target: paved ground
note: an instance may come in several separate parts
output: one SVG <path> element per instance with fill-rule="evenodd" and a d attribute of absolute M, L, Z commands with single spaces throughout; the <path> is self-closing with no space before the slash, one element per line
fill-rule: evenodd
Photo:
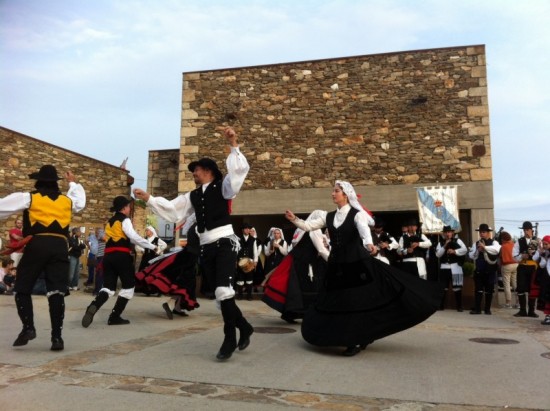
<path fill-rule="evenodd" d="M 21 328 L 11 296 L 0 296 L 0 409 L 13 411 L 37 409 L 83 411 L 104 409 L 115 410 L 280 410 L 289 409 L 357 410 L 449 410 L 550 409 L 550 327 L 540 326 L 540 320 L 513 317 L 514 310 L 494 309 L 492 316 L 463 313 L 447 310 L 438 312 L 424 323 L 412 329 L 376 342 L 356 357 L 348 358 L 340 356 L 341 349 L 316 349 L 302 341 L 298 325 L 289 325 L 280 320 L 277 314 L 260 301 L 240 301 L 239 305 L 256 329 L 250 347 L 223 363 L 216 362 L 215 355 L 223 338 L 221 316 L 213 301 L 200 300 L 201 307 L 186 318 L 167 319 L 161 307 L 164 298 L 138 296 L 129 303 L 125 316 L 133 322 L 127 326 L 107 326 L 106 321 L 114 300 L 108 301 L 87 330 L 79 324 L 92 295 L 74 291 L 66 300 L 65 351 L 50 352 L 49 321 L 46 297 L 34 296 L 36 322 L 38 337 L 25 347 L 15 348 L 11 346 Z M 487 339 L 499 339 L 502 344 L 483 343 Z"/>

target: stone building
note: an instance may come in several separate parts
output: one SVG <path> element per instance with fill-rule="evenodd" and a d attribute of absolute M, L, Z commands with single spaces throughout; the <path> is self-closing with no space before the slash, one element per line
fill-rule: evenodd
<path fill-rule="evenodd" d="M 82 212 L 73 215 L 72 226 L 86 227 L 86 234 L 90 227 L 103 226 L 105 222 L 112 214 L 109 209 L 112 205 L 113 198 L 118 195 L 130 195 L 130 187 L 133 182 L 133 178 L 128 171 L 92 158 L 62 148 L 0 126 L 0 199 L 13 192 L 28 192 L 34 190 L 35 180 L 29 179 L 29 174 L 38 170 L 43 164 L 52 164 L 57 168 L 58 174 L 62 177 L 66 171 L 71 170 L 75 175 L 78 182 L 82 184 L 86 191 L 87 199 L 87 206 Z M 17 214 L 8 219 L 0 221 L 0 231 L 2 239 L 6 239 L 8 230 L 13 227 Z M 68 186 L 65 180 L 59 181 L 62 192 L 66 192 Z M 143 210 L 141 214 L 146 215 Z"/>
<path fill-rule="evenodd" d="M 255 224 L 262 236 L 271 225 L 292 229 L 283 218 L 284 209 L 289 209 L 305 215 L 315 209 L 333 209 L 330 193 L 335 180 L 346 180 L 354 184 L 365 205 L 391 223 L 390 228 L 396 233 L 403 219 L 417 214 L 416 187 L 434 185 L 458 185 L 460 214 L 464 239 L 469 242 L 473 231 L 482 221 L 493 225 L 493 191 L 485 46 L 476 45 L 337 58 L 321 60 L 183 73 L 183 89 L 178 192 L 187 192 L 195 187 L 186 165 L 203 156 L 215 158 L 222 169 L 228 150 L 222 136 L 223 126 L 232 125 L 239 134 L 243 152 L 248 158 L 251 169 L 242 191 L 233 204 L 235 226 L 246 220 Z"/>

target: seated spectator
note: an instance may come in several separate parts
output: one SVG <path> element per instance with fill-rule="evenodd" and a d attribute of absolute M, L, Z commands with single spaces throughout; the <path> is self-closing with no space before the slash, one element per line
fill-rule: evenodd
<path fill-rule="evenodd" d="M 14 278 L 11 272 L 13 268 L 14 261 L 10 258 L 6 258 L 2 260 L 0 271 L 0 294 L 11 294 L 13 288 L 14 282 Z"/>

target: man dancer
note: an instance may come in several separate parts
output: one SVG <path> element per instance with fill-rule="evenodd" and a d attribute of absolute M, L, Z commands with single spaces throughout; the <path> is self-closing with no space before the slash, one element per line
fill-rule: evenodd
<path fill-rule="evenodd" d="M 492 301 L 498 267 L 497 262 L 500 249 L 500 245 L 496 240 L 492 239 L 490 234 L 493 230 L 487 224 L 483 223 L 475 230 L 479 232 L 480 239 L 471 247 L 469 254 L 469 258 L 473 260 L 475 265 L 474 281 L 475 285 L 475 296 L 474 307 L 469 314 L 481 314 L 481 302 L 485 294 L 484 313 L 488 315 L 492 314 L 490 309 Z"/>
<path fill-rule="evenodd" d="M 528 317 L 539 318 L 535 311 L 536 297 L 531 286 L 537 269 L 539 257 L 538 248 L 538 239 L 534 236 L 532 223 L 526 220 L 522 225 L 524 236 L 518 239 L 514 246 L 512 253 L 515 260 L 519 263 L 517 269 L 517 293 L 520 309 L 514 316 L 517 317 Z M 526 309 L 528 304 L 528 312 Z"/>
<path fill-rule="evenodd" d="M 445 292 L 440 308 L 444 310 L 444 301 L 450 282 L 455 296 L 456 311 L 463 312 L 462 305 L 463 271 L 462 266 L 464 262 L 465 255 L 467 254 L 468 250 L 462 240 L 455 236 L 455 232 L 451 226 L 444 226 L 443 231 L 444 238 L 439 241 L 436 250 L 436 255 L 439 259 L 440 265 L 439 281 L 443 285 Z"/>
<path fill-rule="evenodd" d="M 68 238 L 72 212 L 79 212 L 85 207 L 86 197 L 83 187 L 75 182 L 75 176 L 69 171 L 65 176 L 70 186 L 66 196 L 59 191 L 57 169 L 52 165 L 43 165 L 40 170 L 29 175 L 30 178 L 36 180 L 35 186 L 36 190 L 30 193 L 13 193 L 0 200 L 0 219 L 23 210 L 23 236 L 31 236 L 17 269 L 17 278 L 14 291 L 17 311 L 23 325 L 23 329 L 12 346 L 23 346 L 36 337 L 31 294 L 35 283 L 42 272 L 44 272 L 52 331 L 51 332 L 51 350 L 55 351 L 64 350 L 64 342 L 61 336 L 65 309 L 64 298 L 67 288 L 67 273 L 69 269 L 68 252 Z"/>
<path fill-rule="evenodd" d="M 171 201 L 158 197 L 154 197 L 140 189 L 134 189 L 135 197 L 145 200 L 154 213 L 168 221 L 179 222 L 186 220 L 195 211 L 200 241 L 200 259 L 204 274 L 215 287 L 216 300 L 220 305 L 224 322 L 224 340 L 216 357 L 221 361 L 229 359 L 237 347 L 243 351 L 249 344 L 253 329 L 243 316 L 235 301 L 235 293 L 232 282 L 235 270 L 239 241 L 232 228 L 229 209 L 231 200 L 238 194 L 249 170 L 249 165 L 239 148 L 235 131 L 231 128 L 226 128 L 224 132 L 231 149 L 226 161 L 228 172 L 224 179 L 214 159 L 205 158 L 189 163 L 188 168 L 193 174 L 194 181 L 200 187 Z M 240 332 L 240 339 L 236 342 L 236 327 Z"/>

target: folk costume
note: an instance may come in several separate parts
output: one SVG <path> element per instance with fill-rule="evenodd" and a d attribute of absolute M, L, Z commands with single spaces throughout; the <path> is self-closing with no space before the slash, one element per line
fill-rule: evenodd
<path fill-rule="evenodd" d="M 135 250 L 143 253 L 139 267 L 137 271 L 141 271 L 146 268 L 151 260 L 157 257 L 165 251 L 167 244 L 163 240 L 159 238 L 154 227 L 150 226 L 146 226 L 146 233 L 148 230 L 151 234 L 146 237 L 146 240 L 155 246 L 155 250 L 145 249 L 137 245 Z M 154 251 L 157 250 L 157 252 Z"/>
<path fill-rule="evenodd" d="M 199 260 L 205 276 L 210 284 L 215 284 L 215 295 L 221 309 L 224 322 L 224 340 L 216 357 L 220 360 L 228 360 L 237 347 L 243 351 L 249 344 L 253 328 L 244 317 L 235 301 L 235 292 L 233 286 L 233 278 L 237 261 L 237 254 L 240 247 L 238 238 L 234 233 L 230 218 L 230 202 L 238 194 L 249 170 L 248 162 L 238 147 L 232 146 L 226 161 L 228 173 L 224 178 L 215 161 L 206 157 L 190 163 L 188 168 L 192 173 L 197 166 L 211 171 L 214 176 L 213 181 L 203 184 L 198 188 L 171 201 L 158 197 L 150 196 L 147 202 L 153 212 L 168 221 L 176 222 L 186 220 L 192 213 L 196 214 L 200 245 Z M 239 341 L 235 340 L 237 327 L 240 333 Z"/>
<path fill-rule="evenodd" d="M 252 291 L 254 279 L 254 266 L 250 266 L 251 262 L 256 266 L 258 259 L 258 250 L 256 246 L 257 242 L 248 230 L 248 234 L 244 233 L 245 229 L 249 230 L 253 227 L 249 224 L 244 224 L 243 229 L 243 234 L 239 238 L 240 248 L 238 252 L 237 259 L 238 263 L 236 267 L 236 283 L 238 294 L 238 298 L 242 299 L 244 290 L 246 291 L 247 299 L 252 300 Z M 243 261 L 247 261 L 250 263 L 245 265 Z"/>
<path fill-rule="evenodd" d="M 181 234 L 186 235 L 187 243 L 182 249 L 164 255 L 151 260 L 151 264 L 136 273 L 136 281 L 143 291 L 149 294 L 154 294 L 158 293 L 169 296 L 175 301 L 174 308 L 170 308 L 169 302 L 162 303 L 162 307 L 169 319 L 173 319 L 173 315 L 187 316 L 184 310 L 191 311 L 200 306 L 196 299 L 196 272 L 198 257 L 200 249 L 199 237 L 196 228 L 196 221 L 193 214 L 184 225 Z"/>
<path fill-rule="evenodd" d="M 266 257 L 265 268 L 266 272 L 268 273 L 273 270 L 281 263 L 283 259 L 288 253 L 288 247 L 287 243 L 284 238 L 284 235 L 281 229 L 276 227 L 272 227 L 269 231 L 267 240 L 264 246 L 264 253 Z M 277 231 L 281 234 L 279 239 L 275 239 L 275 231 Z"/>
<path fill-rule="evenodd" d="M 496 240 L 489 238 L 482 238 L 473 244 L 469 251 L 469 258 L 474 261 L 475 266 L 474 277 L 475 288 L 474 307 L 469 314 L 481 314 L 481 304 L 484 296 L 485 297 L 484 306 L 484 314 L 491 315 L 491 306 L 495 284 L 497 271 L 498 267 L 497 262 L 500 249 L 500 245 Z M 493 230 L 486 224 L 480 224 L 479 228 L 475 231 L 484 232 L 492 232 Z"/>
<path fill-rule="evenodd" d="M 66 195 L 61 194 L 57 182 L 59 178 L 55 167 L 51 165 L 43 165 L 38 172 L 33 173 L 28 176 L 36 181 L 35 185 L 36 191 L 29 193 L 13 193 L 0 200 L 0 218 L 4 218 L 23 210 L 23 233 L 26 242 L 25 251 L 17 269 L 17 279 L 14 291 L 17 311 L 23 325 L 23 329 L 13 344 L 15 347 L 25 345 L 36 336 L 31 294 L 38 277 L 44 272 L 52 330 L 51 334 L 52 350 L 63 350 L 62 329 L 65 309 L 64 296 L 68 292 L 67 275 L 69 269 L 68 246 L 69 227 L 73 212 L 79 212 L 85 207 L 86 197 L 83 187 L 73 181 L 69 183 L 69 189 Z"/>
<path fill-rule="evenodd" d="M 541 296 L 544 301 L 543 311 L 545 315 L 545 317 L 541 324 L 550 326 L 550 250 L 549 252 L 550 244 L 550 235 L 543 236 L 542 242 L 543 248 L 541 253 L 540 251 L 540 269 L 539 273 L 541 276 L 540 280 L 541 284 Z"/>
<path fill-rule="evenodd" d="M 416 277 L 427 279 L 426 255 L 428 250 L 431 246 L 430 240 L 423 234 L 419 231 L 412 233 L 408 232 L 403 234 L 399 241 L 399 252 L 402 256 L 401 268 L 406 272 Z M 417 225 L 415 220 L 409 222 L 408 226 Z M 412 247 L 415 243 L 419 245 L 414 248 Z"/>
<path fill-rule="evenodd" d="M 449 284 L 451 284 L 455 299 L 455 307 L 458 312 L 463 312 L 462 303 L 463 275 L 462 266 L 465 260 L 468 249 L 461 239 L 454 235 L 454 231 L 450 226 L 446 226 L 442 229 L 445 236 L 447 232 L 453 232 L 453 236 L 451 239 L 445 238 L 440 239 L 437 245 L 436 255 L 440 263 L 439 280 L 443 287 L 445 292 L 444 297 L 447 292 L 449 288 Z M 440 309 L 444 309 L 444 298 L 443 298 Z"/>
<path fill-rule="evenodd" d="M 121 283 L 121 288 L 114 306 L 108 319 L 108 325 L 128 325 L 130 321 L 120 317 L 129 300 L 133 298 L 135 285 L 134 262 L 131 253 L 131 244 L 136 244 L 145 249 L 154 250 L 156 246 L 141 237 L 134 229 L 130 218 L 122 211 L 130 204 L 130 200 L 124 196 L 117 196 L 113 201 L 113 205 L 109 210 L 115 214 L 108 220 L 105 229 L 106 241 L 103 262 L 102 260 L 104 278 L 103 285 L 96 297 L 87 308 L 82 320 L 82 325 L 85 329 L 91 324 L 96 313 L 110 297 L 115 295 L 118 279 Z"/>
<path fill-rule="evenodd" d="M 255 269 L 254 268 L 253 281 L 254 291 L 257 291 L 257 287 L 261 285 L 264 281 L 266 272 L 265 273 L 264 266 L 261 255 L 263 251 L 263 246 L 262 242 L 258 237 L 256 231 L 253 226 L 250 230 L 250 234 L 255 240 L 256 251 L 258 257 Z"/>
<path fill-rule="evenodd" d="M 375 221 L 374 228 L 372 231 L 372 236 L 374 245 L 376 245 L 378 250 L 373 257 L 387 264 L 395 265 L 397 257 L 396 254 L 399 247 L 399 243 L 395 239 L 395 238 L 388 233 L 383 230 L 384 226 L 384 222 L 379 218 L 375 217 L 374 219 Z"/>
<path fill-rule="evenodd" d="M 290 252 L 284 257 L 282 261 L 266 280 L 262 301 L 272 308 L 281 313 L 281 319 L 294 324 L 296 319 L 302 319 L 306 311 L 315 301 L 325 277 L 329 252 L 325 237 L 320 229 L 309 232 L 297 228 L 292 239 Z M 316 217 L 323 211 L 317 210 L 308 215 L 307 222 Z"/>
<path fill-rule="evenodd" d="M 326 280 L 315 304 L 305 314 L 301 329 L 303 338 L 311 344 L 319 346 L 348 346 L 343 355 L 354 355 L 376 340 L 411 327 L 425 320 L 435 312 L 441 299 L 442 291 L 438 284 L 424 281 L 412 276 L 407 276 L 399 270 L 371 257 L 365 247 L 373 243 L 369 226 L 368 215 L 359 203 L 352 185 L 347 182 L 337 181 L 336 185 L 341 187 L 348 198 L 349 203 L 332 212 L 323 212 L 319 217 L 308 222 L 296 218 L 293 222 L 298 228 L 308 231 L 327 227 L 331 244 Z"/>
<path fill-rule="evenodd" d="M 538 250 L 539 240 L 534 236 L 530 237 L 526 235 L 518 239 L 519 240 L 514 244 L 513 255 L 518 264 L 517 271 L 517 293 L 520 309 L 514 316 L 519 317 L 527 317 L 539 318 L 535 311 L 536 301 L 539 294 L 540 288 L 536 282 L 536 273 L 538 266 L 539 255 Z M 533 226 L 531 222 L 527 221 L 520 227 L 524 230 L 533 230 Z"/>

